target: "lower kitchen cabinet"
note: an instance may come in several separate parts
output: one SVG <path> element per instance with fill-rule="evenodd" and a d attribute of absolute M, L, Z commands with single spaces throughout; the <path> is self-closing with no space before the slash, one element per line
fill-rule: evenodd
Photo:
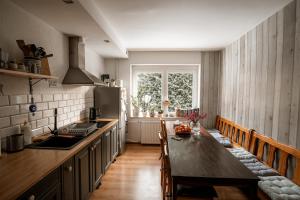
<path fill-rule="evenodd" d="M 92 180 L 92 184 L 93 190 L 97 189 L 101 183 L 101 178 L 103 174 L 102 163 L 102 137 L 100 137 L 91 145 L 90 150 L 91 161 L 90 159 L 91 164 Z"/>
<path fill-rule="evenodd" d="M 117 155 L 118 153 L 118 137 L 117 128 L 116 126 L 104 133 L 93 141 L 78 153 L 72 157 L 43 179 L 26 192 L 18 199 L 23 200 L 74 200 L 88 200 L 92 192 L 98 188 L 101 183 L 101 179 L 103 175 Z"/>
<path fill-rule="evenodd" d="M 76 155 L 75 156 L 75 185 L 76 191 L 75 189 L 76 195 L 76 200 L 88 200 L 92 191 L 90 175 L 92 174 L 91 171 L 90 155 L 89 151 L 89 147 L 87 147 L 84 149 Z"/>
<path fill-rule="evenodd" d="M 111 144 L 111 155 L 112 161 L 114 161 L 118 154 L 118 136 L 117 127 L 113 127 L 111 130 L 111 139 L 112 137 Z"/>
<path fill-rule="evenodd" d="M 60 174 L 60 170 L 59 168 L 54 171 L 44 178 L 30 189 L 26 192 L 20 197 L 17 199 L 22 200 L 61 200 L 61 193 Z"/>
<path fill-rule="evenodd" d="M 75 182 L 74 157 L 73 157 L 67 161 L 63 164 L 61 168 L 62 176 L 62 199 L 64 200 L 68 200 L 75 199 Z"/>

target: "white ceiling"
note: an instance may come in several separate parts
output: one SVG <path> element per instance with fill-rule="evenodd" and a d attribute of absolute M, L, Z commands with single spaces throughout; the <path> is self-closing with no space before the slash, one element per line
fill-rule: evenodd
<path fill-rule="evenodd" d="M 87 45 L 101 55 L 105 57 L 126 57 L 126 49 L 131 50 L 188 50 L 211 49 L 220 49 L 237 39 L 243 34 L 250 30 L 290 2 L 292 0 L 74 0 L 74 4 L 67 5 L 60 0 L 12 0 L 17 4 L 40 18 L 63 33 L 80 35 L 86 38 Z M 112 42 L 108 44 L 102 40 L 108 39 Z"/>
<path fill-rule="evenodd" d="M 100 10 L 116 31 L 120 37 L 120 39 L 129 50 L 150 49 L 176 49 L 182 50 L 201 49 L 207 49 L 222 48 L 237 39 L 243 34 L 248 31 L 273 14 L 289 2 L 291 0 L 95 0 Z"/>

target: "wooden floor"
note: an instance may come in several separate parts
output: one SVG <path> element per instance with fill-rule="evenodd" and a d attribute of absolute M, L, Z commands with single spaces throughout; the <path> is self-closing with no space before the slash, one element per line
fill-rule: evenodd
<path fill-rule="evenodd" d="M 153 146 L 134 144 L 128 144 L 126 151 L 122 156 L 117 157 L 117 161 L 113 163 L 108 171 L 102 179 L 102 184 L 98 190 L 94 191 L 90 199 L 93 200 L 158 200 L 162 199 L 160 181 L 160 159 L 159 161 L 160 150 L 159 146 Z M 218 194 L 218 200 L 249 200 L 239 189 L 231 187 L 215 187 Z"/>

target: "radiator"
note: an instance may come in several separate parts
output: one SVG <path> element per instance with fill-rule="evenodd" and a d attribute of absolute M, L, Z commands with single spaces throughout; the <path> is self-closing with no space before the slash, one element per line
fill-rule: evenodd
<path fill-rule="evenodd" d="M 160 129 L 160 121 L 142 121 L 140 122 L 141 128 L 141 143 L 144 144 L 157 144 L 161 143 L 159 141 L 158 132 Z"/>

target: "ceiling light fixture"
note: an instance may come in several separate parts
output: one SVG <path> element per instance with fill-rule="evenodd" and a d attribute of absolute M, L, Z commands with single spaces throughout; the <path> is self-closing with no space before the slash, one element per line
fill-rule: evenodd
<path fill-rule="evenodd" d="M 104 40 L 105 43 L 110 43 L 110 40 L 106 40 L 108 39 Z"/>

